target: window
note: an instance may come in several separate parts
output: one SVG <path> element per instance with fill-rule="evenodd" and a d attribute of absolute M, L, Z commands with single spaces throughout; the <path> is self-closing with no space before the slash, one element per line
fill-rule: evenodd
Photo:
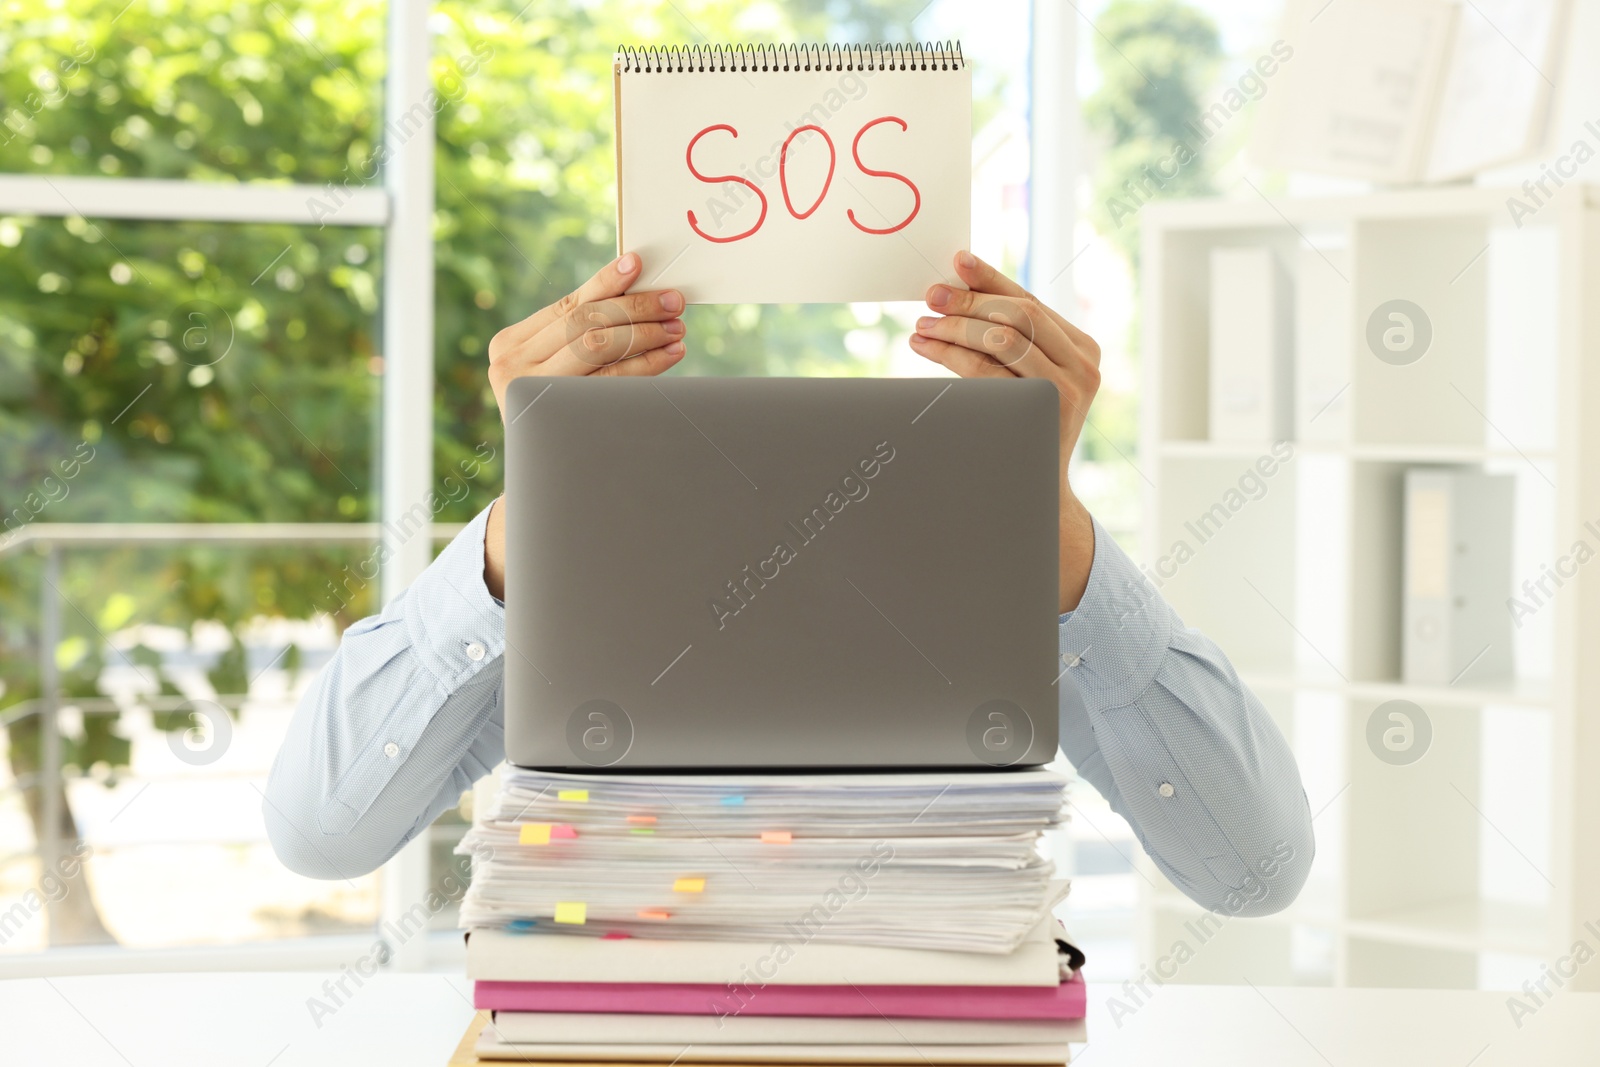
<path fill-rule="evenodd" d="M 802 0 L 682 5 L 443 0 L 428 7 L 354 0 L 281 0 L 258 6 L 211 0 L 0 0 L 0 491 L 7 515 L 0 554 L 0 961 L 67 944 L 196 950 L 164 958 L 171 967 L 306 965 L 345 963 L 397 900 L 401 911 L 460 862 L 449 853 L 464 824 L 453 811 L 380 874 L 346 883 L 303 880 L 278 866 L 261 828 L 259 791 L 296 701 L 352 621 L 378 608 L 381 584 L 410 578 L 401 562 L 375 573 L 377 522 L 432 486 L 426 454 L 384 420 L 427 418 L 418 367 L 432 375 L 433 471 L 453 471 L 502 431 L 484 371 L 490 337 L 573 288 L 614 254 L 610 54 L 619 41 L 961 40 L 974 68 L 974 249 L 1016 275 L 1026 270 L 1029 166 L 1028 0 L 998 0 L 978 12 L 951 0 Z M 699 307 L 687 312 L 691 357 L 679 373 L 789 375 L 945 374 L 904 347 L 920 304 Z M 448 495 L 433 530 L 437 545 L 499 493 L 497 463 Z M 434 203 L 411 201 L 389 179 L 420 156 L 434 166 Z M 432 273 L 431 341 L 410 295 Z"/>

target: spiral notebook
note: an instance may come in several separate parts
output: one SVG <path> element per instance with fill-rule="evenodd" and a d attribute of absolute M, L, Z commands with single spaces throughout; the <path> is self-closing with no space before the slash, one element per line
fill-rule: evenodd
<path fill-rule="evenodd" d="M 639 252 L 645 268 L 635 288 L 677 288 L 696 303 L 784 303 L 919 300 L 935 281 L 958 285 L 951 259 L 970 244 L 971 176 L 971 83 L 959 43 L 937 45 L 623 47 L 614 56 L 619 250 Z"/>

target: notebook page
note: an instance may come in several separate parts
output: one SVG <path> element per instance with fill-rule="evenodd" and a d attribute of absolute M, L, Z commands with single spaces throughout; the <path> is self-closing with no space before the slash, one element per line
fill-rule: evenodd
<path fill-rule="evenodd" d="M 971 128 L 970 71 L 962 70 L 618 70 L 619 245 L 642 256 L 644 271 L 635 288 L 678 288 L 695 303 L 782 303 L 919 300 L 935 281 L 957 285 L 951 258 L 970 244 Z"/>

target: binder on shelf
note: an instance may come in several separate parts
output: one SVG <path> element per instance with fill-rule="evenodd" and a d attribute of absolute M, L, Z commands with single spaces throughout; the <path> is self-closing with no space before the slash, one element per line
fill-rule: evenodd
<path fill-rule="evenodd" d="M 1210 259 L 1210 438 L 1214 441 L 1264 442 L 1290 439 L 1293 419 L 1292 374 L 1293 323 L 1291 285 L 1286 273 L 1272 249 L 1256 247 L 1213 248 Z"/>
<path fill-rule="evenodd" d="M 1509 680 L 1512 675 L 1511 619 L 1504 602 L 1511 587 L 1511 544 L 1514 480 L 1511 475 L 1442 468 L 1414 468 L 1406 471 L 1403 636 L 1403 678 L 1407 683 L 1440 685 L 1471 684 Z"/>
<path fill-rule="evenodd" d="M 1349 441 L 1351 413 L 1351 356 L 1352 286 L 1347 280 L 1351 275 L 1348 251 L 1341 249 L 1319 249 L 1301 248 L 1296 261 L 1294 301 L 1294 332 L 1295 440 L 1326 444 L 1343 444 Z"/>

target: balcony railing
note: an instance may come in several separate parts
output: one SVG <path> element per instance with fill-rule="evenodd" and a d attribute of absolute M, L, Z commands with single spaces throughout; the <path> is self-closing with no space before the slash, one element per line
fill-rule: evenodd
<path fill-rule="evenodd" d="M 63 638 L 61 576 L 63 556 L 68 552 L 156 545 L 195 546 L 287 546 L 376 544 L 386 535 L 383 525 L 370 523 L 35 523 L 19 528 L 0 540 L 0 558 L 15 557 L 30 550 L 42 556 L 43 580 L 40 584 L 38 656 L 39 698 L 18 703 L 0 714 L 0 730 L 35 716 L 39 719 L 40 761 L 38 774 L 16 780 L 18 790 L 41 789 L 42 831 L 38 843 L 40 870 L 54 870 L 63 848 L 59 833 L 63 813 L 62 746 L 59 712 L 63 704 L 56 651 Z M 118 704 L 109 697 L 73 698 L 70 702 L 86 711 L 118 711 Z M 153 711 L 180 710 L 186 699 L 151 695 L 140 700 Z M 434 523 L 429 532 L 434 543 L 452 539 L 464 525 Z M 248 694 L 219 694 L 216 702 L 231 709 L 241 705 Z"/>

